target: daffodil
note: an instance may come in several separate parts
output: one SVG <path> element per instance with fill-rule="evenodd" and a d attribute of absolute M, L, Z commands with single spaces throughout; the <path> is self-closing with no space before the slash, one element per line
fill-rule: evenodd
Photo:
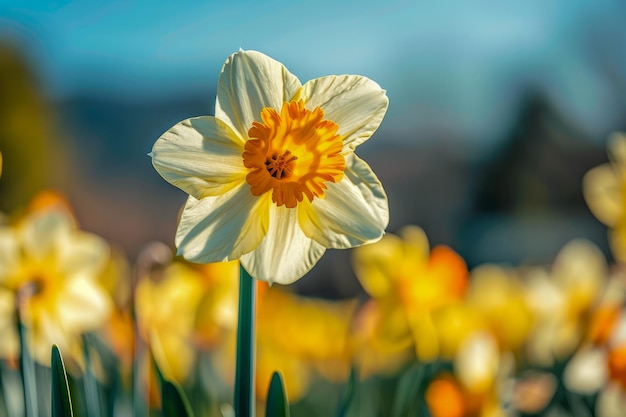
<path fill-rule="evenodd" d="M 350 318 L 353 314 L 355 304 L 353 300 L 331 301 L 296 295 L 276 286 L 270 287 L 265 283 L 259 281 L 258 285 L 256 363 L 255 375 L 256 381 L 255 388 L 257 400 L 265 401 L 269 386 L 271 376 L 276 369 L 282 373 L 289 401 L 296 402 L 304 397 L 315 378 L 321 376 L 330 381 L 342 382 L 347 379 L 350 369 L 351 347 L 349 337 Z M 235 332 L 233 327 L 233 332 L 212 357 L 219 374 L 227 383 L 232 384 L 232 379 L 235 356 Z M 305 330 L 302 326 L 303 322 L 307 323 Z"/>
<path fill-rule="evenodd" d="M 280 63 L 259 52 L 241 50 L 227 58 L 219 77 L 214 117 L 204 116 L 187 119 L 174 126 L 157 140 L 150 155 L 155 168 L 163 178 L 189 194 L 175 237 L 177 249 L 187 260 L 202 263 L 239 259 L 246 270 L 255 278 L 272 282 L 291 283 L 308 272 L 328 248 L 348 248 L 376 241 L 381 238 L 388 223 L 388 203 L 383 187 L 368 165 L 354 153 L 356 147 L 368 139 L 380 125 L 388 105 L 386 94 L 376 83 L 362 76 L 352 75 L 328 76 L 302 83 Z"/>
<path fill-rule="evenodd" d="M 454 314 L 448 307 L 456 306 L 465 294 L 468 284 L 468 273 L 466 265 L 462 258 L 447 246 L 437 246 L 430 252 L 428 240 L 423 230 L 415 226 L 407 226 L 400 231 L 400 236 L 388 234 L 379 242 L 373 245 L 359 248 L 355 251 L 354 265 L 357 276 L 364 288 L 376 302 L 379 318 L 374 331 L 381 347 L 386 344 L 389 351 L 401 351 L 403 347 L 414 346 L 416 355 L 420 360 L 428 362 L 437 359 L 440 354 L 448 352 L 449 337 L 442 329 L 455 329 L 460 323 L 455 317 L 463 318 L 462 330 L 470 330 L 469 324 L 476 314 Z M 439 319 L 441 327 L 434 322 Z"/>
<path fill-rule="evenodd" d="M 111 303 L 105 292 L 97 283 L 98 276 L 105 264 L 108 254 L 108 246 L 100 237 L 78 230 L 72 217 L 63 210 L 51 209 L 31 213 L 14 227 L 0 227 L 0 284 L 2 288 L 3 310 L 7 307 L 7 300 L 13 300 L 23 322 L 29 330 L 30 347 L 35 357 L 44 364 L 49 362 L 51 345 L 56 344 L 67 351 L 81 333 L 96 330 L 103 325 L 110 311 Z"/>
<path fill-rule="evenodd" d="M 610 136 L 608 143 L 608 154 L 611 161 L 596 167 L 587 172 L 583 180 L 583 193 L 587 204 L 596 218 L 609 227 L 609 242 L 615 258 L 622 262 L 626 261 L 626 133 L 615 133 Z"/>
<path fill-rule="evenodd" d="M 525 272 L 525 290 L 528 305 L 535 319 L 526 343 L 528 356 L 531 363 L 545 366 L 552 365 L 555 359 L 563 359 L 572 353 L 584 338 L 590 315 L 606 290 L 608 269 L 604 256 L 594 244 L 584 239 L 576 239 L 564 246 L 556 257 L 550 270 L 542 268 L 532 268 Z"/>

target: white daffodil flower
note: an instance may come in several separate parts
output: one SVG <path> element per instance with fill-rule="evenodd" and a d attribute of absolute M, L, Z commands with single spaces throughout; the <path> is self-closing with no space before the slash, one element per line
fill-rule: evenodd
<path fill-rule="evenodd" d="M 348 248 L 380 240 L 389 221 L 387 197 L 381 184 L 369 166 L 354 153 L 355 148 L 369 138 L 380 125 L 388 106 L 388 98 L 379 85 L 366 77 L 354 75 L 325 76 L 303 84 L 280 63 L 259 52 L 240 50 L 226 60 L 219 79 L 215 115 L 187 119 L 175 125 L 157 140 L 150 154 L 154 167 L 163 178 L 189 194 L 175 237 L 178 253 L 193 262 L 206 263 L 238 259 L 254 278 L 284 284 L 294 282 L 310 270 L 328 248 Z"/>

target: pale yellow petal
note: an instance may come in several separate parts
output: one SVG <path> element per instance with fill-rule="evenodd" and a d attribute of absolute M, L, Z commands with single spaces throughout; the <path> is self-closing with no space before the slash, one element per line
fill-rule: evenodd
<path fill-rule="evenodd" d="M 19 264 L 19 244 L 17 235 L 11 228 L 3 227 L 0 230 L 0 285 L 7 280 L 9 274 L 17 268 Z"/>
<path fill-rule="evenodd" d="M 353 252 L 353 267 L 359 281 L 363 287 L 371 297 L 377 298 L 381 298 L 389 294 L 393 284 L 394 278 L 397 274 L 398 265 L 402 260 L 403 254 L 403 242 L 399 237 L 393 234 L 386 234 L 380 241 L 371 245 L 367 245 L 356 248 Z"/>
<path fill-rule="evenodd" d="M 295 98 L 303 98 L 306 107 L 312 110 L 316 107 L 321 107 L 325 113 L 325 118 L 334 122 L 339 126 L 338 133 L 344 138 L 344 145 L 353 149 L 368 139 L 378 128 L 386 112 L 388 105 L 388 99 L 385 91 L 375 82 L 365 77 L 356 75 L 341 75 L 337 76 L 326 76 L 306 82 Z"/>
<path fill-rule="evenodd" d="M 247 171 L 243 165 L 242 158 L 244 139 L 233 131 L 227 124 L 213 117 L 203 116 L 182 121 L 167 131 L 155 142 L 151 154 L 153 166 L 164 179 L 198 199 L 208 196 L 221 195 L 244 181 Z"/>
<path fill-rule="evenodd" d="M 250 192 L 249 187 L 245 184 L 216 197 L 208 197 L 198 200 L 191 196 L 187 200 L 176 234 L 175 242 L 178 249 L 178 254 L 183 255 L 185 259 L 200 263 L 209 263 L 235 259 L 255 249 L 261 242 L 267 231 L 269 219 L 268 207 L 270 203 L 269 196 L 255 197 Z"/>
<path fill-rule="evenodd" d="M 339 183 L 329 183 L 325 198 L 313 200 L 310 204 L 305 200 L 299 208 L 299 221 L 302 229 L 306 235 L 320 244 L 328 248 L 348 248 L 374 242 L 381 238 L 389 221 L 389 213 L 387 197 L 381 183 L 366 163 L 352 153 L 346 160 L 347 165 L 344 177 Z"/>
<path fill-rule="evenodd" d="M 270 208 L 269 228 L 265 237 L 259 246 L 252 252 L 242 256 L 240 260 L 244 268 L 249 272 L 252 277 L 272 283 L 289 284 L 299 279 L 313 267 L 325 252 L 325 247 L 319 244 L 305 235 L 298 224 L 297 214 L 296 210 L 272 204 Z"/>
<path fill-rule="evenodd" d="M 622 132 L 613 132 L 609 137 L 607 146 L 609 155 L 612 160 L 618 163 L 621 167 L 623 173 L 626 173 L 626 153 L 626 134 Z"/>
<path fill-rule="evenodd" d="M 242 138 L 246 138 L 253 121 L 261 121 L 260 113 L 263 108 L 268 107 L 279 110 L 284 102 L 288 102 L 301 85 L 298 79 L 293 75 L 279 62 L 259 52 L 240 50 L 226 60 L 219 78 L 215 113 L 216 117 L 230 125 Z"/>
<path fill-rule="evenodd" d="M 75 228 L 73 221 L 65 212 L 54 211 L 39 212 L 32 215 L 27 218 L 22 225 L 21 231 L 21 242 L 26 255 L 35 260 L 42 260 L 47 256 L 52 255 L 57 245 L 57 241 L 61 235 L 71 233 Z"/>
<path fill-rule="evenodd" d="M 588 171 L 583 179 L 583 193 L 585 200 L 591 211 L 601 222 L 609 226 L 615 226 L 625 213 L 626 209 L 624 195 L 624 190 L 626 185 L 618 175 L 618 173 L 611 164 L 603 164 Z"/>
<path fill-rule="evenodd" d="M 57 262 L 60 274 L 64 277 L 68 279 L 75 276 L 82 276 L 94 278 L 104 270 L 109 254 L 109 248 L 106 242 L 101 238 L 97 236 L 86 232 L 74 231 L 73 233 L 63 234 L 59 235 L 56 248 Z"/>
<path fill-rule="evenodd" d="M 112 307 L 112 302 L 109 296 L 92 279 L 86 278 L 75 278 L 66 283 L 61 293 L 57 306 L 58 319 L 65 330 L 76 333 L 80 333 L 95 330 L 103 326 L 111 311 Z"/>
<path fill-rule="evenodd" d="M 608 267 L 604 256 L 598 247 L 590 241 L 583 239 L 575 239 L 570 242 L 559 252 L 552 266 L 552 277 L 566 295 L 570 311 L 581 312 L 590 307 L 599 296 L 607 277 Z"/>

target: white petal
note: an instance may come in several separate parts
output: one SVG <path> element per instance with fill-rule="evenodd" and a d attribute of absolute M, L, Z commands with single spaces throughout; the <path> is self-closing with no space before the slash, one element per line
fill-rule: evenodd
<path fill-rule="evenodd" d="M 270 226 L 264 239 L 254 251 L 241 257 L 240 261 L 243 267 L 249 272 L 252 277 L 272 283 L 289 284 L 299 279 L 313 267 L 325 252 L 325 248 L 305 235 L 299 227 L 297 219 L 298 215 L 296 209 L 290 209 L 283 206 L 278 207 L 273 203 L 270 208 Z"/>
<path fill-rule="evenodd" d="M 103 325 L 111 311 L 111 301 L 102 288 L 101 288 L 89 278 L 81 278 L 69 280 L 63 290 L 61 298 L 63 301 L 58 303 L 58 310 L 59 319 L 65 330 L 73 332 L 83 332 L 97 329 Z"/>
<path fill-rule="evenodd" d="M 385 90 L 381 89 L 379 85 L 366 77 L 354 75 L 341 75 L 339 76 L 328 76 L 308 81 L 303 87 L 299 94 L 304 101 L 307 108 L 312 109 L 319 106 L 325 111 L 325 118 L 338 124 L 339 128 L 338 133 L 343 137 L 345 145 L 354 148 L 368 139 L 378 128 L 386 112 L 388 105 L 388 100 Z"/>
<path fill-rule="evenodd" d="M 155 142 L 151 154 L 153 166 L 164 179 L 198 199 L 208 196 L 220 195 L 229 190 L 243 181 L 247 172 L 243 164 L 242 156 L 244 140 L 232 131 L 230 127 L 223 122 L 213 117 L 203 116 L 182 121 L 170 129 Z"/>
<path fill-rule="evenodd" d="M 178 249 L 178 255 L 182 254 L 186 260 L 201 263 L 209 263 L 237 259 L 242 255 L 255 249 L 266 234 L 269 217 L 267 207 L 272 202 L 268 200 L 270 195 L 258 197 L 252 195 L 248 185 L 245 183 L 222 195 L 198 200 L 191 196 L 187 200 L 176 234 L 175 242 Z"/>
<path fill-rule="evenodd" d="M 108 246 L 104 240 L 97 236 L 89 233 L 75 231 L 74 233 L 61 235 L 57 241 L 57 251 L 59 272 L 65 277 L 68 278 L 79 276 L 86 276 L 94 279 L 104 268 L 109 252 Z"/>
<path fill-rule="evenodd" d="M 347 166 L 342 180 L 338 183 L 327 183 L 328 189 L 323 199 L 315 199 L 309 204 L 305 203 L 300 211 L 300 225 L 306 235 L 327 248 L 348 248 L 377 241 L 381 238 L 389 221 L 389 213 L 387 197 L 380 182 L 367 164 L 355 155 L 351 153 L 346 159 Z"/>
<path fill-rule="evenodd" d="M 606 383 L 608 379 L 606 362 L 607 363 L 606 353 L 603 349 L 583 348 L 576 353 L 569 361 L 563 373 L 563 380 L 566 387 L 573 392 L 589 395 L 598 392 Z"/>
<path fill-rule="evenodd" d="M 70 234 L 75 228 L 73 221 L 69 216 L 62 212 L 58 211 L 48 211 L 41 213 L 35 213 L 26 219 L 21 230 L 22 236 L 22 243 L 26 254 L 36 260 L 43 260 L 44 257 L 51 255 L 56 248 L 58 240 L 62 235 Z"/>
<path fill-rule="evenodd" d="M 16 234 L 14 232 L 11 228 L 3 227 L 0 230 L 0 284 L 7 279 L 9 274 L 18 266 L 19 260 L 19 248 Z"/>
<path fill-rule="evenodd" d="M 279 110 L 284 102 L 288 102 L 299 88 L 301 84 L 297 78 L 292 74 L 279 62 L 259 52 L 242 50 L 232 55 L 226 60 L 219 78 L 215 114 L 217 118 L 226 122 L 245 139 L 253 121 L 260 121 L 260 113 L 263 108 L 270 107 Z"/>

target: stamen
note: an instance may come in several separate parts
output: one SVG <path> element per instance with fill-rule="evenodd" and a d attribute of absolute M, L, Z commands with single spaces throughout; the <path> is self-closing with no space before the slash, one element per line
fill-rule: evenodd
<path fill-rule="evenodd" d="M 250 169 L 246 179 L 253 195 L 258 196 L 272 190 L 272 200 L 279 206 L 284 205 L 289 208 L 293 208 L 306 197 L 311 202 L 314 197 L 323 198 L 327 182 L 337 182 L 342 179 L 345 166 L 345 159 L 341 153 L 343 149 L 343 140 L 337 133 L 339 127 L 336 123 L 325 119 L 323 110 L 318 107 L 311 111 L 305 108 L 302 100 L 284 103 L 280 111 L 270 108 L 264 108 L 261 112 L 261 122 L 254 122 L 248 133 L 250 139 L 246 142 L 243 154 L 243 162 L 245 167 Z"/>

